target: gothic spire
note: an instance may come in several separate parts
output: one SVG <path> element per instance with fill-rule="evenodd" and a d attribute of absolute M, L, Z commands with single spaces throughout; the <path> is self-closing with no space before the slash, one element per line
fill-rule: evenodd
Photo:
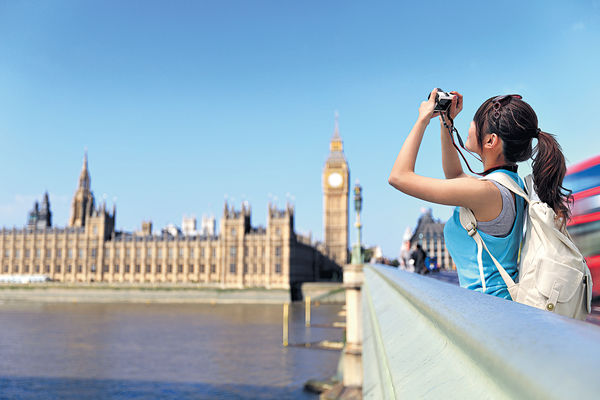
<path fill-rule="evenodd" d="M 341 140 L 341 136 L 339 134 L 339 115 L 338 111 L 335 111 L 335 124 L 334 131 L 332 139 L 332 141 L 335 140 Z"/>
<path fill-rule="evenodd" d="M 88 167 L 87 148 L 84 152 L 83 164 L 79 179 L 79 187 L 82 188 L 89 190 L 90 188 L 90 178 L 89 174 Z"/>
<path fill-rule="evenodd" d="M 50 207 L 49 198 L 48 192 L 46 191 L 43 198 L 42 206 L 42 210 L 49 210 Z"/>
<path fill-rule="evenodd" d="M 330 142 L 330 152 L 333 153 L 339 153 L 343 152 L 343 145 L 341 137 L 339 133 L 339 125 L 338 121 L 339 115 L 337 111 L 335 113 L 335 123 L 334 132 Z"/>

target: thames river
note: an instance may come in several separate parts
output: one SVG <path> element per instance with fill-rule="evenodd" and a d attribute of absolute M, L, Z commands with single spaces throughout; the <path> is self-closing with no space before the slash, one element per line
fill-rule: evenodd
<path fill-rule="evenodd" d="M 335 374 L 340 352 L 282 346 L 282 305 L 274 305 L 68 304 L 5 303 L 0 305 L 0 399 L 8 399 L 261 399 L 314 399 L 318 396 L 302 391 L 303 383 L 310 378 L 327 379 Z M 324 327 L 304 328 L 304 308 L 300 303 L 291 306 L 290 343 L 324 340 L 342 340 L 343 330 Z M 344 319 L 338 315 L 340 305 L 322 305 L 312 310 L 312 323 L 325 324 Z"/>

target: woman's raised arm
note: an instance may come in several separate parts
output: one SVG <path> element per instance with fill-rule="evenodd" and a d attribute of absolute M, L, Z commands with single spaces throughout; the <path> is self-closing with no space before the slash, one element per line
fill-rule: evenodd
<path fill-rule="evenodd" d="M 426 128 L 430 120 L 438 114 L 433 112 L 437 90 L 435 88 L 428 101 L 421 103 L 418 119 L 405 141 L 396 159 L 388 180 L 389 184 L 408 195 L 439 204 L 459 206 L 470 208 L 478 220 L 486 221 L 495 218 L 502 206 L 502 200 L 498 189 L 490 182 L 480 180 L 465 174 L 451 179 L 438 179 L 421 176 L 414 172 L 417 155 Z"/>

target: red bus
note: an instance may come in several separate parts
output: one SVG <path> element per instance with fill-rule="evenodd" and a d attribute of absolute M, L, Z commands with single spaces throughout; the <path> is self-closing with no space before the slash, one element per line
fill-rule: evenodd
<path fill-rule="evenodd" d="M 568 230 L 579 249 L 585 257 L 593 278 L 593 297 L 600 297 L 600 155 L 569 167 L 563 183 L 564 188 L 572 190 L 574 200 L 571 218 L 567 225 Z"/>

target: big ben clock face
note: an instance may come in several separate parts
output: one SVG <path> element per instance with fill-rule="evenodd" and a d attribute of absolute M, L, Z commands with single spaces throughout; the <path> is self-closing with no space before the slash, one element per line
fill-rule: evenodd
<path fill-rule="evenodd" d="M 334 172 L 328 175 L 328 183 L 330 187 L 337 188 L 341 186 L 343 182 L 343 178 L 341 174 L 337 172 Z"/>

